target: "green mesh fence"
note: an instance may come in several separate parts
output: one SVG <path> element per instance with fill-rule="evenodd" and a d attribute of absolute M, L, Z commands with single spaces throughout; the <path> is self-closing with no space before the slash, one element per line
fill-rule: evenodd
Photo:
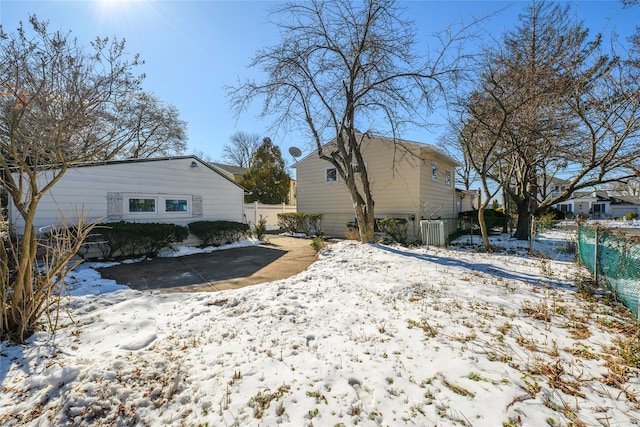
<path fill-rule="evenodd" d="M 578 230 L 578 247 L 579 261 L 589 269 L 598 279 L 600 283 L 604 283 L 616 294 L 623 304 L 631 310 L 637 320 L 639 315 L 640 281 L 640 244 L 624 238 L 614 235 L 607 231 L 587 226 L 581 226 Z"/>

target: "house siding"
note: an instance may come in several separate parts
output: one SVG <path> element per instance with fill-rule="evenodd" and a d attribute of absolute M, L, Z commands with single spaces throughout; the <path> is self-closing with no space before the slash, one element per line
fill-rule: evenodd
<path fill-rule="evenodd" d="M 441 219 L 446 221 L 447 227 L 447 235 L 456 231 L 456 201 L 454 181 L 455 173 L 455 169 L 453 165 L 449 163 L 430 155 L 423 153 L 424 161 L 421 168 L 420 183 L 420 199 L 422 202 L 419 215 L 421 219 Z M 435 163 L 437 167 L 436 179 L 433 178 L 432 167 Z M 450 181 L 447 185 L 447 170 L 450 175 Z"/>
<path fill-rule="evenodd" d="M 420 147 L 414 143 L 395 148 L 391 141 L 372 137 L 363 147 L 362 153 L 366 163 L 375 203 L 375 218 L 390 217 L 409 219 L 409 228 L 410 238 L 420 238 L 419 220 L 422 215 L 425 197 L 433 197 L 438 204 L 448 201 L 449 205 L 445 210 L 451 217 L 455 208 L 454 185 L 444 186 L 444 169 L 442 179 L 443 185 L 423 190 L 424 171 L 431 168 L 429 161 L 427 168 L 420 156 Z M 325 170 L 330 164 L 313 153 L 300 161 L 296 166 L 298 212 L 320 212 L 324 214 L 322 227 L 326 235 L 342 237 L 347 229 L 346 224 L 354 219 L 353 203 L 347 187 L 340 179 L 335 183 L 325 183 Z M 455 167 L 451 164 L 447 166 L 451 171 L 453 181 Z M 446 188 L 446 194 L 438 194 Z M 440 161 L 444 168 L 445 163 Z"/>
<path fill-rule="evenodd" d="M 74 224 L 83 213 L 90 222 L 102 222 L 120 220 L 135 222 L 166 222 L 184 225 L 197 220 L 220 220 L 243 221 L 243 189 L 200 162 L 197 167 L 191 167 L 194 157 L 134 162 L 121 162 L 70 168 L 48 193 L 44 195 L 38 206 L 34 225 L 39 232 L 46 232 L 52 224 L 56 226 Z M 127 196 L 159 196 L 158 205 L 166 197 L 179 196 L 188 200 L 190 210 L 186 213 L 128 213 Z M 10 214 L 11 226 L 16 233 L 22 234 L 24 230 L 24 223 L 12 205 Z M 47 181 L 47 174 L 40 178 L 41 184 Z M 120 208 L 120 216 L 116 211 Z"/>

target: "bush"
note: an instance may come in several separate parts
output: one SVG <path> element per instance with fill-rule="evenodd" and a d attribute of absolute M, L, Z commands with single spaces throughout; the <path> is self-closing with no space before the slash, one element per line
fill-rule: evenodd
<path fill-rule="evenodd" d="M 408 227 L 408 223 L 407 219 L 401 218 L 385 218 L 381 219 L 377 219 L 377 223 L 380 230 L 390 236 L 394 241 L 403 245 L 407 245 Z"/>
<path fill-rule="evenodd" d="M 554 207 L 548 207 L 540 213 L 539 218 L 542 219 L 549 221 L 563 220 L 566 219 L 566 213 Z"/>
<path fill-rule="evenodd" d="M 258 221 L 254 226 L 252 230 L 254 237 L 259 240 L 263 240 L 264 237 L 266 233 L 266 224 L 267 220 L 261 216 L 260 215 L 260 219 Z"/>
<path fill-rule="evenodd" d="M 324 248 L 326 244 L 325 243 L 322 237 L 317 236 L 312 239 L 312 241 L 310 245 L 314 250 L 317 253 Z"/>
<path fill-rule="evenodd" d="M 314 213 L 296 212 L 294 213 L 284 213 L 278 214 L 278 224 L 279 228 L 288 233 L 303 233 L 308 237 L 314 235 L 318 236 L 322 234 L 321 225 L 323 214 L 319 213 Z"/>
<path fill-rule="evenodd" d="M 632 212 L 625 214 L 624 218 L 628 221 L 634 220 L 638 218 L 638 213 Z"/>
<path fill-rule="evenodd" d="M 117 258 L 125 258 L 135 256 L 156 256 L 161 249 L 168 247 L 172 244 L 180 242 L 186 239 L 189 233 L 187 227 L 174 224 L 162 223 L 138 223 L 121 221 L 119 222 L 99 224 L 85 240 L 86 246 L 92 246 L 100 250 L 104 258 L 110 259 Z M 84 250 L 82 254 L 86 256 L 88 250 Z"/>
<path fill-rule="evenodd" d="M 488 229 L 490 230 L 496 227 L 504 225 L 504 223 L 507 219 L 507 216 L 502 209 L 492 210 L 494 209 L 485 209 L 484 211 L 485 223 Z M 465 222 L 469 222 L 474 225 L 478 226 L 478 209 L 475 210 L 467 211 L 459 213 L 459 218 Z"/>
<path fill-rule="evenodd" d="M 198 221 L 190 223 L 188 227 L 190 232 L 198 238 L 202 247 L 211 246 L 218 246 L 226 244 L 234 243 L 240 240 L 249 230 L 248 224 L 232 221 Z"/>

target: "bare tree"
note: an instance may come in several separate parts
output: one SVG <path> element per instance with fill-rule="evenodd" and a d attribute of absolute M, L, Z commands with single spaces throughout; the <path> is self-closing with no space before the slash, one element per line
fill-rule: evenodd
<path fill-rule="evenodd" d="M 494 64 L 479 69 L 475 92 L 478 96 L 468 98 L 466 119 L 483 125 L 486 133 L 500 131 L 498 137 L 503 148 L 496 153 L 507 162 L 512 173 L 505 175 L 494 169 L 479 171 L 498 183 L 514 203 L 519 214 L 515 237 L 526 240 L 529 236 L 531 218 L 542 214 L 551 206 L 569 198 L 573 191 L 597 184 L 615 181 L 631 175 L 623 172 L 638 155 L 637 140 L 640 131 L 638 89 L 638 82 L 626 78 L 628 66 L 614 55 L 600 54 L 600 36 L 587 41 L 587 31 L 569 17 L 568 8 L 542 3 L 532 3 L 517 29 L 506 34 L 500 47 L 484 49 L 484 64 Z M 545 184 L 554 176 L 566 177 L 566 190 L 552 197 L 546 197 Z M 505 114 L 496 116 L 495 110 Z"/>
<path fill-rule="evenodd" d="M 463 149 L 464 146 L 463 141 L 459 141 L 462 137 L 460 130 L 458 128 L 459 122 L 452 121 L 451 126 L 447 133 L 441 136 L 437 145 L 440 148 L 451 157 L 455 159 L 464 159 L 463 165 L 455 170 L 456 181 L 456 185 L 461 184 L 465 190 L 470 190 L 473 184 L 478 182 L 478 178 L 477 174 L 472 166 L 470 160 L 465 157 L 468 155 L 467 151 Z"/>
<path fill-rule="evenodd" d="M 0 112 L 0 182 L 24 222 L 24 236 L 5 237 L 0 252 L 0 272 L 1 312 L 0 337 L 22 342 L 34 331 L 41 315 L 51 309 L 52 295 L 62 291 L 62 281 L 72 258 L 89 227 L 83 223 L 81 212 L 76 227 L 64 232 L 55 231 L 49 234 L 50 240 L 43 246 L 43 237 L 32 227 L 35 214 L 41 197 L 53 187 L 73 164 L 90 160 L 110 149 L 115 140 L 124 147 L 127 133 L 121 126 L 125 121 L 120 103 L 139 91 L 140 79 L 131 73 L 138 62 L 137 56 L 130 60 L 124 58 L 124 42 L 96 39 L 89 48 L 81 46 L 66 33 L 49 31 L 47 23 L 31 16 L 26 27 L 21 23 L 15 34 L 5 34 L 0 27 Z M 39 267 L 37 261 L 46 263 L 43 269 Z"/>
<path fill-rule="evenodd" d="M 179 118 L 179 113 L 176 107 L 172 105 L 166 105 L 154 95 L 149 93 L 139 92 L 121 100 L 124 121 L 122 128 L 130 135 L 122 140 L 123 146 L 111 146 L 103 157 L 107 160 L 115 157 L 120 158 L 140 158 L 159 157 L 182 154 L 185 150 L 187 145 L 187 123 Z"/>
<path fill-rule="evenodd" d="M 491 185 L 491 181 L 506 182 L 510 180 L 514 171 L 513 166 L 509 161 L 511 153 L 511 148 L 503 142 L 503 132 L 513 107 L 505 103 L 492 102 L 491 96 L 484 91 L 474 92 L 461 102 L 459 128 L 453 123 L 458 135 L 457 141 L 463 153 L 467 169 L 473 170 L 479 179 L 484 197 L 478 207 L 478 220 L 485 250 L 491 250 L 488 230 L 485 219 L 485 210 L 494 196 L 501 190 L 499 186 Z M 488 73 L 497 66 L 488 60 L 484 65 Z"/>
<path fill-rule="evenodd" d="M 608 188 L 613 194 L 621 196 L 625 196 L 640 197 L 640 179 L 630 179 L 624 182 L 618 182 L 610 184 Z"/>
<path fill-rule="evenodd" d="M 259 134 L 253 134 L 243 131 L 239 131 L 230 137 L 230 144 L 225 145 L 223 148 L 223 157 L 225 161 L 234 166 L 237 166 L 245 168 L 250 168 L 255 154 L 258 148 L 261 144 L 262 139 Z"/>
<path fill-rule="evenodd" d="M 203 152 L 205 151 L 199 150 L 194 150 L 190 153 L 193 155 L 197 157 L 205 162 L 213 162 L 213 159 L 210 154 Z"/>
<path fill-rule="evenodd" d="M 313 0 L 286 4 L 273 10 L 272 14 L 283 38 L 279 44 L 258 51 L 250 65 L 263 70 L 268 75 L 265 82 L 248 81 L 228 91 L 232 106 L 239 115 L 255 98 L 264 97 L 263 116 L 275 115 L 275 121 L 281 126 L 305 128 L 320 158 L 334 166 L 350 192 L 362 242 L 374 240 L 374 199 L 361 148 L 370 133 L 391 136 L 395 141 L 407 126 L 425 125 L 426 118 L 443 87 L 445 76 L 454 72 L 455 66 L 445 63 L 447 48 L 456 38 L 443 39 L 444 45 L 434 60 L 430 61 L 417 54 L 415 31 L 412 22 L 404 18 L 402 9 L 392 0 L 366 0 L 362 2 Z"/>

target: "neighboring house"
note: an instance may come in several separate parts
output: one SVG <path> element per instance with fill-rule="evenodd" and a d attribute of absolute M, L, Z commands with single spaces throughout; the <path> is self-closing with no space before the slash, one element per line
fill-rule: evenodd
<path fill-rule="evenodd" d="M 606 191 L 600 190 L 598 191 L 578 191 L 573 193 L 572 198 L 555 205 L 559 210 L 576 215 L 581 215 L 591 219 L 604 219 L 624 217 L 627 213 L 635 213 L 640 214 L 640 198 L 631 196 L 617 196 L 611 195 Z"/>
<path fill-rule="evenodd" d="M 218 163 L 208 163 L 216 169 L 230 177 L 236 181 L 239 182 L 241 178 L 248 170 L 248 168 Z"/>
<path fill-rule="evenodd" d="M 83 164 L 71 167 L 41 200 L 38 206 L 34 222 L 37 232 L 46 233 L 51 226 L 72 225 L 82 214 L 91 222 L 129 221 L 134 222 L 163 222 L 183 225 L 200 220 L 226 220 L 242 222 L 243 218 L 243 203 L 244 189 L 232 179 L 194 156 L 123 160 Z M 8 216 L 11 229 L 18 234 L 23 234 L 24 222 L 10 202 Z M 39 177 L 42 183 L 46 178 L 46 172 Z"/>
<path fill-rule="evenodd" d="M 466 190 L 455 188 L 456 200 L 456 215 L 462 212 L 465 212 L 477 209 L 479 204 L 479 190 Z"/>
<path fill-rule="evenodd" d="M 297 206 L 297 182 L 295 179 L 291 179 L 289 192 L 288 195 L 288 204 L 293 206 Z"/>
<path fill-rule="evenodd" d="M 567 180 L 562 179 L 555 177 L 547 177 L 543 175 L 539 180 L 540 190 L 542 199 L 547 199 L 558 196 L 566 190 L 568 182 Z"/>
<path fill-rule="evenodd" d="M 408 141 L 395 141 L 383 137 L 358 135 L 363 138 L 362 151 L 371 185 L 375 206 L 375 218 L 406 218 L 409 222 L 409 238 L 420 239 L 420 219 L 440 219 L 447 220 L 447 233 L 455 232 L 457 215 L 456 204 L 456 194 L 454 185 L 455 169 L 461 164 L 436 147 L 428 144 Z M 356 220 L 349 191 L 332 165 L 318 157 L 317 150 L 295 163 L 297 184 L 297 207 L 299 212 L 318 212 L 324 214 L 322 228 L 326 235 L 343 237 L 348 223 Z"/>
<path fill-rule="evenodd" d="M 248 168 L 237 166 L 229 165 L 218 163 L 210 163 L 210 165 L 217 169 L 226 174 L 238 182 L 240 182 L 241 177 L 248 171 Z M 296 205 L 296 181 L 292 178 L 290 184 L 290 189 L 288 195 L 288 205 Z"/>

